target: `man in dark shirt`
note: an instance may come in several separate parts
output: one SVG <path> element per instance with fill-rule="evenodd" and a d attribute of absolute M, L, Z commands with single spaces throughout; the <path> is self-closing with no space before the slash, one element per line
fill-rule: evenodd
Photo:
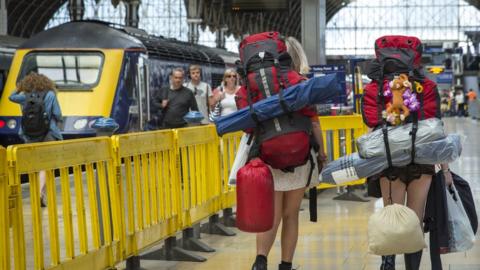
<path fill-rule="evenodd" d="M 187 124 L 183 118 L 190 110 L 194 111 L 198 111 L 198 107 L 194 95 L 191 90 L 183 86 L 182 84 L 184 80 L 184 72 L 182 68 L 174 68 L 170 76 L 170 86 L 162 89 L 159 94 L 153 97 L 153 104 L 158 104 L 163 114 L 163 128 L 176 128 L 185 127 Z"/>

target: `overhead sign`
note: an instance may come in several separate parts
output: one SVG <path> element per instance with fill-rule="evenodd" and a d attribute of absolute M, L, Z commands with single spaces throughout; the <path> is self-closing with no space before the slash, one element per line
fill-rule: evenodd
<path fill-rule="evenodd" d="M 307 76 L 308 78 L 322 76 L 329 74 L 336 74 L 337 81 L 340 83 L 341 87 L 339 92 L 336 98 L 323 102 L 326 103 L 332 103 L 341 104 L 346 103 L 347 96 L 346 95 L 346 70 L 345 65 L 312 65 L 310 72 Z"/>
<path fill-rule="evenodd" d="M 453 80 L 453 73 L 451 70 L 447 70 L 442 73 L 437 75 L 436 78 L 436 83 L 439 84 L 452 84 Z"/>

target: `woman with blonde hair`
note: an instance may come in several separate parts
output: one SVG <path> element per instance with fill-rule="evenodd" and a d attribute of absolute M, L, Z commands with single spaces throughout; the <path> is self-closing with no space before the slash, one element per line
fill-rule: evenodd
<path fill-rule="evenodd" d="M 218 103 L 221 108 L 220 116 L 224 116 L 237 111 L 237 108 L 235 100 L 235 96 L 237 92 L 240 88 L 239 83 L 239 77 L 236 71 L 231 68 L 227 68 L 224 73 L 223 78 L 221 85 L 214 90 L 211 98 L 210 99 L 210 105 L 212 110 L 214 110 Z"/>
<path fill-rule="evenodd" d="M 258 233 L 256 238 L 257 256 L 254 264 L 251 270 L 267 270 L 267 258 L 270 251 L 275 240 L 280 223 L 282 223 L 281 234 L 281 262 L 279 265 L 279 270 L 291 270 L 293 258 L 297 243 L 299 228 L 299 213 L 301 202 L 307 187 L 308 179 L 312 164 L 308 161 L 306 164 L 295 168 L 294 172 L 287 172 L 277 169 L 271 169 L 274 182 L 275 195 L 274 200 L 274 223 L 273 228 L 268 231 L 262 233 Z M 287 50 L 292 60 L 291 65 L 291 69 L 305 76 L 309 71 L 309 65 L 303 49 L 299 42 L 293 36 L 286 39 Z M 310 108 L 314 115 L 310 117 L 312 125 L 312 134 L 319 147 L 315 164 L 319 173 L 327 159 L 323 148 L 323 142 L 322 133 L 315 107 Z M 318 178 L 318 175 L 313 174 L 311 179 Z M 315 181 L 310 182 L 315 184 Z"/>
<path fill-rule="evenodd" d="M 17 90 L 11 94 L 9 98 L 12 102 L 20 104 L 22 111 L 22 122 L 19 129 L 19 137 L 26 143 L 54 141 L 63 139 L 59 126 L 63 121 L 60 107 L 56 95 L 56 91 L 54 83 L 44 75 L 31 72 L 20 81 L 17 85 Z M 45 171 L 40 171 L 40 181 L 41 203 L 42 207 L 46 207 L 45 180 Z M 42 115 L 35 115 L 31 114 L 38 109 Z M 38 102 L 43 102 L 43 104 L 33 105 L 29 105 Z M 43 114 L 41 111 L 43 105 Z M 26 120 L 32 119 L 32 122 Z M 37 108 L 32 107 L 37 106 Z"/>

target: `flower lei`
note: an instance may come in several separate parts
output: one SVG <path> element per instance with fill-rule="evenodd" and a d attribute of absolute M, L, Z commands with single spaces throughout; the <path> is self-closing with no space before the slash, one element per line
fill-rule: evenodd
<path fill-rule="evenodd" d="M 418 111 L 420 107 L 420 104 L 415 93 L 409 88 L 407 88 L 403 94 L 404 105 L 407 106 L 408 109 L 413 112 Z M 389 84 L 387 84 L 387 88 L 384 92 L 384 96 L 387 97 L 392 97 L 392 93 Z"/>

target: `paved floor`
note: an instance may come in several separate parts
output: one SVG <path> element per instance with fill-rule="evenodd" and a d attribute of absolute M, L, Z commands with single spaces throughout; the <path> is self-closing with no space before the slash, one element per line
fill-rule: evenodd
<path fill-rule="evenodd" d="M 367 226 L 368 218 L 375 208 L 383 207 L 381 201 L 371 198 L 369 202 L 354 202 L 331 200 L 336 194 L 336 190 L 329 190 L 320 194 L 318 202 L 319 210 L 319 223 L 312 223 L 308 221 L 308 211 L 301 211 L 301 225 L 299 241 L 294 260 L 294 264 L 297 269 L 319 269 L 332 270 L 336 269 L 349 270 L 370 270 L 379 269 L 380 257 L 367 253 Z M 201 263 L 154 261 L 141 260 L 141 265 L 146 269 L 186 269 L 219 269 L 223 270 L 232 269 L 250 269 L 255 256 L 255 235 L 234 230 L 238 233 L 236 237 L 226 237 L 202 234 L 203 241 L 218 251 L 214 253 L 198 253 L 207 258 L 206 262 Z M 478 212 L 480 212 L 480 123 L 464 118 L 447 118 L 445 121 L 447 132 L 464 134 L 466 139 L 462 156 L 458 161 L 451 165 L 452 169 L 469 181 L 473 190 Z M 480 270 L 480 241 L 478 241 L 473 249 L 467 252 L 442 255 L 444 270 Z M 280 259 L 280 243 L 278 238 L 269 257 L 269 269 L 276 269 Z M 428 249 L 425 249 L 421 269 L 431 269 L 428 254 Z M 397 270 L 404 269 L 403 257 L 397 256 Z M 306 210 L 308 205 L 306 199 L 302 204 Z M 357 191 L 358 195 L 363 192 Z"/>

